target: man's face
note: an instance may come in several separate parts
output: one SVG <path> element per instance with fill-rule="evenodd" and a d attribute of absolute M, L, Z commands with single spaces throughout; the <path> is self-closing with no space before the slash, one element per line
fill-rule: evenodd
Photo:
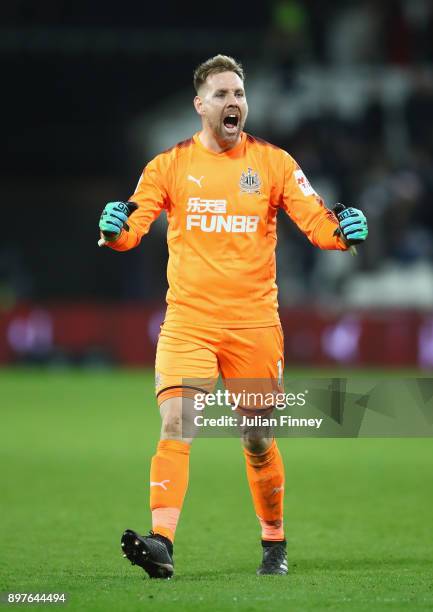
<path fill-rule="evenodd" d="M 243 129 L 248 113 L 248 107 L 242 80 L 235 72 L 223 72 L 210 75 L 204 83 L 194 101 L 197 112 L 201 115 L 203 122 L 203 127 L 211 130 L 218 142 L 229 147 L 235 145 L 238 141 L 240 133 Z"/>

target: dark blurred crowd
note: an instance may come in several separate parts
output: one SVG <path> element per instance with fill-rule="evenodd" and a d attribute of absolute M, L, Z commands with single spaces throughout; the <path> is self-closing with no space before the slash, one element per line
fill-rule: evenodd
<path fill-rule="evenodd" d="M 270 25 L 268 44 L 274 53 L 275 60 L 289 70 L 300 61 L 310 61 L 322 64 L 350 64 L 378 62 L 399 65 L 406 65 L 433 60 L 433 8 L 431 0 L 386 0 L 379 2 L 372 0 L 338 0 L 330 2 L 322 2 L 295 0 L 277 0 L 269 5 L 269 21 Z"/>
<path fill-rule="evenodd" d="M 223 27 L 228 31 L 249 28 L 259 28 L 261 32 L 269 31 L 277 61 L 291 63 L 308 60 L 321 63 L 378 61 L 402 65 L 420 61 L 433 60 L 433 15 L 431 0 L 329 0 L 277 0 L 252 4 L 244 0 L 225 6 L 217 6 L 211 11 L 206 10 L 200 2 L 179 3 L 174 0 L 165 0 L 145 6 L 140 0 L 130 0 L 120 3 L 109 0 L 38 0 L 16 0 L 1 4 L 0 15 L 2 25 L 42 26 L 170 27 L 185 28 L 198 26 L 209 29 Z"/>
<path fill-rule="evenodd" d="M 354 73 L 358 70 L 369 69 L 373 75 L 379 67 L 391 74 L 398 73 L 405 83 L 403 90 L 397 91 L 390 104 L 382 95 L 365 96 L 368 101 L 347 119 L 330 106 L 318 116 L 303 118 L 294 128 L 269 130 L 268 138 L 291 152 L 313 181 L 320 186 L 323 177 L 339 201 L 357 206 L 364 210 L 369 220 L 370 230 L 368 245 L 361 249 L 355 267 L 363 272 L 375 271 L 386 262 L 396 265 L 409 266 L 421 262 L 433 263 L 433 210 L 430 204 L 433 182 L 433 4 L 428 0 L 377 2 L 335 2 L 331 7 L 326 3 L 306 3 L 295 0 L 282 0 L 274 4 L 265 56 L 268 67 L 276 71 L 280 90 L 287 104 L 300 87 L 299 77 L 303 65 L 319 64 L 326 70 Z M 296 243 L 280 261 L 280 269 L 285 269 L 288 253 L 299 262 L 291 272 L 293 279 L 301 274 L 306 280 L 299 294 L 305 298 L 316 294 L 321 289 L 315 284 L 317 256 L 309 250 L 290 225 L 284 223 L 280 233 Z"/>
<path fill-rule="evenodd" d="M 290 151 L 308 174 L 312 182 L 324 176 L 331 184 L 338 200 L 362 208 L 370 220 L 370 238 L 364 259 L 366 266 L 373 269 L 383 257 L 391 257 L 403 263 L 412 261 L 421 257 L 433 260 L 433 210 L 430 201 L 433 190 L 433 70 L 419 70 L 413 72 L 410 78 L 411 88 L 406 98 L 401 103 L 397 125 L 393 125 L 392 111 L 379 100 L 370 102 L 357 118 L 345 119 L 330 111 L 317 118 L 305 119 L 292 131 L 285 133 L 280 129 L 268 135 L 269 140 Z M 402 134 L 402 143 L 398 138 Z"/>

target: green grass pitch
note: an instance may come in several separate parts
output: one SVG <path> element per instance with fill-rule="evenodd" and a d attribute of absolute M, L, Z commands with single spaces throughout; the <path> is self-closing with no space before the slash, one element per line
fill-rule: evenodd
<path fill-rule="evenodd" d="M 176 577 L 168 582 L 144 580 L 142 570 L 127 563 L 121 556 L 119 542 L 122 531 L 128 527 L 144 532 L 150 527 L 148 504 L 148 470 L 159 432 L 159 417 L 153 395 L 153 375 L 147 371 L 0 370 L 1 436 L 0 495 L 1 499 L 0 590 L 19 592 L 68 592 L 68 610 L 108 611 L 169 610 L 184 611 L 355 610 L 425 610 L 433 608 L 432 551 L 433 483 L 433 439 L 286 439 L 278 441 L 286 464 L 285 526 L 289 544 L 289 577 L 258 577 L 254 574 L 261 557 L 260 536 L 246 481 L 243 457 L 238 439 L 201 439 L 194 442 L 191 459 L 190 486 L 177 534 L 175 550 Z"/>

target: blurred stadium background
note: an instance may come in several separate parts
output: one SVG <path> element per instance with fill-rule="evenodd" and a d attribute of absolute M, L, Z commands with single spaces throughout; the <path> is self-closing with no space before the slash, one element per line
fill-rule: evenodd
<path fill-rule="evenodd" d="M 3 137 L 1 176 L 3 207 L 7 220 L 0 246 L 0 363 L 97 364 L 152 365 L 158 329 L 164 313 L 166 250 L 164 217 L 159 220 L 138 250 L 120 255 L 96 247 L 98 215 L 106 201 L 130 197 L 144 164 L 158 152 L 200 129 L 192 104 L 192 71 L 197 63 L 218 52 L 231 54 L 245 64 L 250 114 L 246 130 L 283 147 L 295 157 L 329 206 L 338 201 L 359 206 L 369 216 L 370 238 L 357 257 L 314 250 L 284 214 L 280 217 L 278 259 L 281 314 L 286 334 L 287 364 L 322 366 L 399 366 L 430 369 L 433 365 L 433 214 L 430 199 L 433 183 L 433 3 L 427 0 L 313 2 L 306 0 L 280 0 L 252 5 L 241 1 L 208 13 L 194 3 L 157 2 L 144 10 L 141 2 L 96 2 L 48 0 L 16 0 L 1 5 L 0 62 L 4 86 Z"/>

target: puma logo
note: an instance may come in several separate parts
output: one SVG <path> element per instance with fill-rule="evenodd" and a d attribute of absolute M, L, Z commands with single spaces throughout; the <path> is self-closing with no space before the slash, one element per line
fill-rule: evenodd
<path fill-rule="evenodd" d="M 272 495 L 276 494 L 283 491 L 284 490 L 284 486 L 279 486 L 281 487 L 275 487 L 272 491 Z"/>
<path fill-rule="evenodd" d="M 152 481 L 150 483 L 150 487 L 155 486 L 159 486 L 165 490 L 167 490 L 167 488 L 164 483 L 167 483 L 171 481 L 169 480 L 164 480 L 160 482 L 156 482 Z"/>
<path fill-rule="evenodd" d="M 202 176 L 198 179 L 191 175 L 188 175 L 187 179 L 191 181 L 196 183 L 200 188 L 202 187 L 201 182 L 201 181 L 206 177 Z"/>

